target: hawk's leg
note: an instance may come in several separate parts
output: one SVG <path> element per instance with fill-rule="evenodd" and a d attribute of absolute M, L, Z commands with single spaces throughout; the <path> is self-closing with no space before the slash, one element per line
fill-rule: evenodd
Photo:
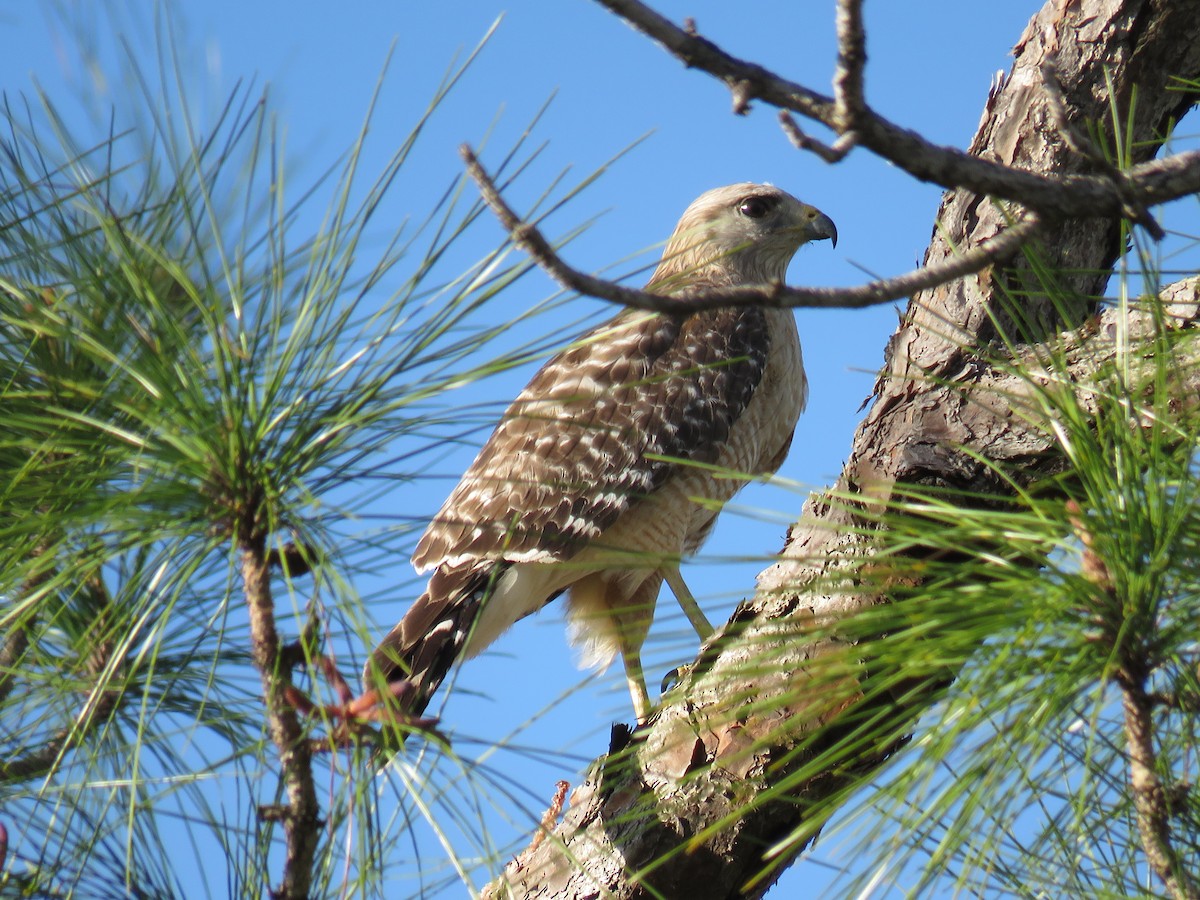
<path fill-rule="evenodd" d="M 662 584 L 661 572 L 654 570 L 616 570 L 611 572 L 590 572 L 570 586 L 569 617 L 572 640 L 584 649 L 583 665 L 605 666 L 619 653 L 623 664 L 637 722 L 644 725 L 653 710 L 645 682 L 640 654 L 653 617 L 654 606 Z"/>
<path fill-rule="evenodd" d="M 663 575 L 683 611 L 702 642 L 708 639 L 715 630 L 700 608 L 692 593 L 683 580 L 678 563 L 661 568 Z"/>
<path fill-rule="evenodd" d="M 649 717 L 652 709 L 652 705 L 646 685 L 640 657 L 640 651 L 623 640 L 621 651 L 627 682 L 630 692 L 638 725 L 645 724 Z"/>

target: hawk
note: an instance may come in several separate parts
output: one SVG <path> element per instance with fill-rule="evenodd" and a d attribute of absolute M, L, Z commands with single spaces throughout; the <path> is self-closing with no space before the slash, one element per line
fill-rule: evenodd
<path fill-rule="evenodd" d="M 583 650 L 583 665 L 604 666 L 621 655 L 639 724 L 652 712 L 639 657 L 665 579 L 703 641 L 712 630 L 678 572 L 680 560 L 696 551 L 710 532 L 720 508 L 741 487 L 739 481 L 718 472 L 772 474 L 784 459 L 808 392 L 794 316 L 790 309 L 740 307 L 660 314 L 626 308 L 547 362 L 518 396 L 420 539 L 411 560 L 419 573 L 431 573 L 425 591 L 373 652 L 363 675 L 368 688 L 399 680 L 410 683 L 403 702 L 408 712 L 418 716 L 455 661 L 479 654 L 511 625 L 567 592 L 569 632 Z M 684 212 L 646 289 L 664 295 L 710 288 L 781 282 L 794 252 L 806 242 L 838 237 L 830 218 L 770 184 L 739 183 L 705 192 Z"/>

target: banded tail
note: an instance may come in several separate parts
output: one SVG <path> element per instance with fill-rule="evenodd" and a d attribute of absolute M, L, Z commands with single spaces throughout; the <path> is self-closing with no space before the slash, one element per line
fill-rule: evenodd
<path fill-rule="evenodd" d="M 412 689 L 403 699 L 404 711 L 414 716 L 420 716 L 455 662 L 462 654 L 477 618 L 479 610 L 492 585 L 498 567 L 490 565 L 486 567 L 440 568 L 434 571 L 424 592 L 413 604 L 400 621 L 383 639 L 371 653 L 363 673 L 364 689 L 380 689 L 401 680 L 410 684 Z"/>

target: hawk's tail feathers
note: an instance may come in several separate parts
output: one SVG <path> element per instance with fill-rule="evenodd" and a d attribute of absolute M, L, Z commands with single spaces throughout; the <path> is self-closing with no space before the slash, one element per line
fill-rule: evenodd
<path fill-rule="evenodd" d="M 400 681 L 407 682 L 413 688 L 402 695 L 403 711 L 414 716 L 420 716 L 466 645 L 482 602 L 493 581 L 493 566 L 483 570 L 439 569 L 434 572 L 425 591 L 413 604 L 401 620 L 372 651 L 363 673 L 364 688 L 371 690 Z"/>

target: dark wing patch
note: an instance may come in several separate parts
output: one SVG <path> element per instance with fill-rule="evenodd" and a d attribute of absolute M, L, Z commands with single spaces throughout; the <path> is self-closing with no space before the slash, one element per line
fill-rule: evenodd
<path fill-rule="evenodd" d="M 565 560 L 607 528 L 630 506 L 659 489 L 680 467 L 680 463 L 649 456 L 673 457 L 693 462 L 714 462 L 763 376 L 770 344 L 763 310 L 751 307 L 697 312 L 685 317 L 626 310 L 544 365 L 513 404 L 419 542 L 412 560 L 420 572 L 444 564 L 456 566 L 481 558 L 527 561 Z"/>

